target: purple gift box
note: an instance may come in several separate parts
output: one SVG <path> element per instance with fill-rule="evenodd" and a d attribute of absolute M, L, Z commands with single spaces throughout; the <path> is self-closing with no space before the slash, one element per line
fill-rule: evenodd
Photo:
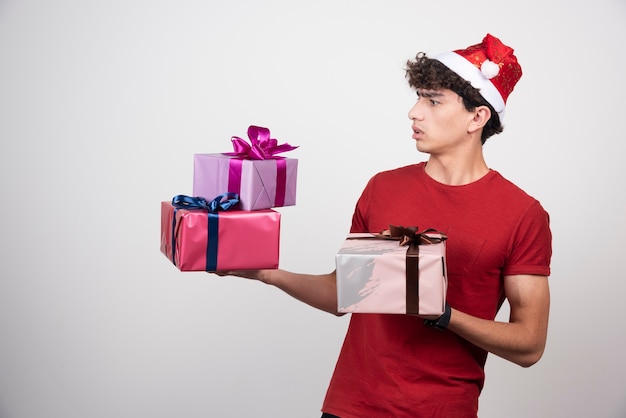
<path fill-rule="evenodd" d="M 269 137 L 269 129 L 255 126 L 250 126 L 248 130 L 251 146 L 239 137 L 232 137 L 235 152 L 226 153 L 194 154 L 193 195 L 208 198 L 215 196 L 226 191 L 239 194 L 241 210 L 258 210 L 284 206 L 291 206 L 296 204 L 297 159 L 276 156 L 277 153 L 288 151 L 297 148 L 286 144 L 278 145 L 276 140 Z"/>

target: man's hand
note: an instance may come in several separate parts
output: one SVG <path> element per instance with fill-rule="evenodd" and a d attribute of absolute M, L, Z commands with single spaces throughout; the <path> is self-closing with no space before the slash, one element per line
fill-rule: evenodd
<path fill-rule="evenodd" d="M 254 280 L 263 282 L 267 284 L 267 279 L 270 273 L 266 270 L 236 270 L 234 271 L 219 271 L 213 272 L 217 275 L 222 277 L 227 276 L 232 276 Z"/>

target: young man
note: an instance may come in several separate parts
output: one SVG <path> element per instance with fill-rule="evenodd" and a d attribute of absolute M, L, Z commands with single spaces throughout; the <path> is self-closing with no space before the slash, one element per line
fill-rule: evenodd
<path fill-rule="evenodd" d="M 483 157 L 482 146 L 488 137 L 501 132 L 506 100 L 522 73 L 512 49 L 488 34 L 480 44 L 430 58 L 421 53 L 407 63 L 407 80 L 418 93 L 418 100 L 409 113 L 417 149 L 429 154 L 428 161 L 376 174 L 369 182 L 356 205 L 351 228 L 352 232 L 381 232 L 391 224 L 436 229 L 447 235 L 448 307 L 442 317 L 425 319 L 410 315 L 352 314 L 348 330 L 322 409 L 326 417 L 356 418 L 389 417 L 443 417 L 476 418 L 478 409 L 478 398 L 484 382 L 484 366 L 488 351 L 527 368 L 542 357 L 547 335 L 549 304 L 548 278 L 551 253 L 551 238 L 548 215 L 537 201 L 488 167 Z M 324 275 L 297 274 L 281 270 L 229 273 L 263 281 L 314 307 L 337 315 L 336 277 L 334 272 Z M 506 298 L 510 306 L 509 322 L 495 322 L 495 315 Z"/>

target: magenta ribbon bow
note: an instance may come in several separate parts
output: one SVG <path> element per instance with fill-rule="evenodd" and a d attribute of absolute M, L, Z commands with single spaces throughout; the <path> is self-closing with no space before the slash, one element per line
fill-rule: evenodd
<path fill-rule="evenodd" d="M 233 144 L 234 152 L 224 154 L 246 159 L 259 160 L 274 159 L 281 158 L 277 154 L 293 150 L 299 146 L 292 146 L 287 143 L 279 145 L 277 140 L 270 137 L 270 132 L 267 128 L 251 125 L 248 129 L 247 133 L 250 140 L 250 144 L 240 137 L 234 136 L 231 139 Z"/>

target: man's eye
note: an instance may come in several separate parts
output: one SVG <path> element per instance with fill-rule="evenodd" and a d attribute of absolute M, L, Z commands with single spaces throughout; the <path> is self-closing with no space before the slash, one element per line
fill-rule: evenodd
<path fill-rule="evenodd" d="M 430 104 L 434 106 L 439 104 L 439 102 L 435 100 L 431 99 L 430 102 Z"/>

